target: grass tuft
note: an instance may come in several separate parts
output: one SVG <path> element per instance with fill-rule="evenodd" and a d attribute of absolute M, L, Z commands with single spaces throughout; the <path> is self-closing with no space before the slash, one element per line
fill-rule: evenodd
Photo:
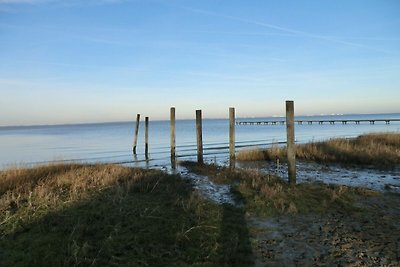
<path fill-rule="evenodd" d="M 245 149 L 238 152 L 236 156 L 236 159 L 240 161 L 246 161 L 265 160 L 274 161 L 278 159 L 281 160 L 285 160 L 286 156 L 286 152 L 284 148 L 274 145 L 268 149 L 255 148 L 249 149 Z"/>
<path fill-rule="evenodd" d="M 322 142 L 315 142 L 307 144 L 296 145 L 296 157 L 303 160 L 324 163 L 329 163 L 333 162 L 338 163 L 349 164 L 372 165 L 381 168 L 393 168 L 400 163 L 400 134 L 396 133 L 382 133 L 378 134 L 372 134 L 362 135 L 354 139 L 337 138 Z M 257 149 L 240 151 L 237 156 L 238 160 L 246 161 L 259 160 L 275 160 L 278 158 L 282 161 L 286 161 L 286 148 L 274 146 L 265 150 Z"/>

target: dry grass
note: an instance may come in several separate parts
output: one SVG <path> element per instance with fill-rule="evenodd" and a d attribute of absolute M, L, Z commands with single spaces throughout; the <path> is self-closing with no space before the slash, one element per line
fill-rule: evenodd
<path fill-rule="evenodd" d="M 186 266 L 190 265 L 203 266 L 225 266 L 229 265 L 248 266 L 252 264 L 250 259 L 251 251 L 246 241 L 246 224 L 239 220 L 241 212 L 233 208 L 217 205 L 205 200 L 194 191 L 190 182 L 178 176 L 168 175 L 160 171 L 129 168 L 115 165 L 61 165 L 39 166 L 28 169 L 11 169 L 0 173 L 0 266 Z"/>
<path fill-rule="evenodd" d="M 255 213 L 259 215 L 266 215 L 289 214 L 332 211 L 339 211 L 344 212 L 349 211 L 353 211 L 358 209 L 355 203 L 356 197 L 361 196 L 374 196 L 378 194 L 368 189 L 362 188 L 356 188 L 345 186 L 332 185 L 321 183 L 304 183 L 293 186 L 276 176 L 268 174 L 263 174 L 253 170 L 242 170 L 240 176 L 241 178 L 240 183 L 233 187 L 235 191 L 239 193 L 244 200 L 247 210 Z"/>
<path fill-rule="evenodd" d="M 379 167 L 393 167 L 400 164 L 400 134 L 396 133 L 382 133 L 378 134 L 372 134 L 362 135 L 354 139 L 347 139 L 339 138 L 326 141 L 299 145 L 296 146 L 296 157 L 303 160 L 313 161 L 326 163 L 331 162 L 335 162 L 349 164 L 373 165 Z M 238 153 L 237 160 L 274 160 L 277 158 L 284 162 L 286 158 L 286 147 L 281 148 L 276 146 L 266 150 L 257 149 L 253 150 L 245 150 Z"/>
<path fill-rule="evenodd" d="M 18 210 L 20 207 L 24 207 L 24 212 L 33 216 L 43 210 L 47 211 L 59 209 L 72 204 L 77 201 L 81 201 L 97 192 L 101 192 L 112 186 L 116 192 L 115 197 L 123 197 L 123 194 L 130 190 L 133 185 L 138 186 L 142 183 L 136 183 L 143 178 L 144 174 L 143 170 L 125 168 L 114 165 L 85 165 L 74 164 L 70 165 L 51 165 L 43 166 L 27 169 L 11 169 L 0 173 L 0 212 L 1 210 L 0 221 L 7 220 L 3 216 L 9 213 L 14 209 Z M 29 216 L 21 218 L 31 218 Z"/>
<path fill-rule="evenodd" d="M 268 149 L 255 148 L 253 149 L 245 149 L 238 152 L 236 156 L 236 159 L 240 161 L 246 161 L 263 160 L 267 160 L 274 161 L 277 159 L 284 159 L 286 156 L 286 152 L 284 148 L 274 145 Z"/>
<path fill-rule="evenodd" d="M 270 215 L 289 214 L 332 211 L 341 211 L 339 212 L 353 211 L 358 209 L 355 201 L 357 197 L 366 196 L 375 196 L 379 194 L 369 189 L 326 184 L 322 183 L 305 183 L 292 186 L 277 176 L 269 174 L 264 174 L 255 170 L 233 170 L 214 165 L 198 165 L 192 162 L 183 162 L 184 166 L 197 173 L 208 176 L 211 180 L 217 183 L 230 184 L 233 192 L 244 204 L 246 211 L 258 215 Z"/>

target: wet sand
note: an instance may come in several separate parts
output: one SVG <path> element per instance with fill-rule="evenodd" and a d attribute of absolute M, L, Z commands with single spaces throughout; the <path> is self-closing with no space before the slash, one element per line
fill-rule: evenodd
<path fill-rule="evenodd" d="M 258 231 L 254 237 L 256 241 L 255 253 L 258 257 L 256 266 L 400 266 L 400 208 L 400 194 L 387 194 L 382 196 L 360 200 L 363 211 L 349 214 L 341 213 L 313 214 L 304 215 L 284 216 L 269 219 L 249 218 L 250 225 Z"/>

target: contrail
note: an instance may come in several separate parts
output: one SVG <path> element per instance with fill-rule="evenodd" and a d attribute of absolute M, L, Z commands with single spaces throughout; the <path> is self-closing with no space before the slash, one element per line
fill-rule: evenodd
<path fill-rule="evenodd" d="M 189 11 L 195 13 L 202 14 L 210 16 L 218 17 L 227 19 L 255 25 L 284 32 L 299 36 L 328 41 L 330 42 L 362 48 L 373 50 L 379 52 L 398 55 L 399 53 L 396 51 L 390 51 L 379 49 L 362 44 L 351 42 L 345 41 L 338 39 L 326 36 L 320 35 L 298 30 L 280 26 L 278 25 L 263 22 L 252 20 L 244 19 L 239 17 L 228 15 L 218 13 L 210 11 L 183 6 L 175 6 L 175 7 Z"/>

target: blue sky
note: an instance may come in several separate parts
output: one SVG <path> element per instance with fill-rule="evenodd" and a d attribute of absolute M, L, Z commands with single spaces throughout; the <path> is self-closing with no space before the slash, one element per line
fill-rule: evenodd
<path fill-rule="evenodd" d="M 154 119 L 168 119 L 170 106 L 176 106 L 178 118 L 193 118 L 195 109 L 202 109 L 205 117 L 227 117 L 230 105 L 236 107 L 238 116 L 284 115 L 284 100 L 295 100 L 296 115 L 343 113 L 373 113 L 400 112 L 400 0 L 309 0 L 305 1 L 169 0 L 75 0 L 69 1 L 47 0 L 0 0 L 0 125 L 42 124 L 133 120 L 137 112 Z"/>

